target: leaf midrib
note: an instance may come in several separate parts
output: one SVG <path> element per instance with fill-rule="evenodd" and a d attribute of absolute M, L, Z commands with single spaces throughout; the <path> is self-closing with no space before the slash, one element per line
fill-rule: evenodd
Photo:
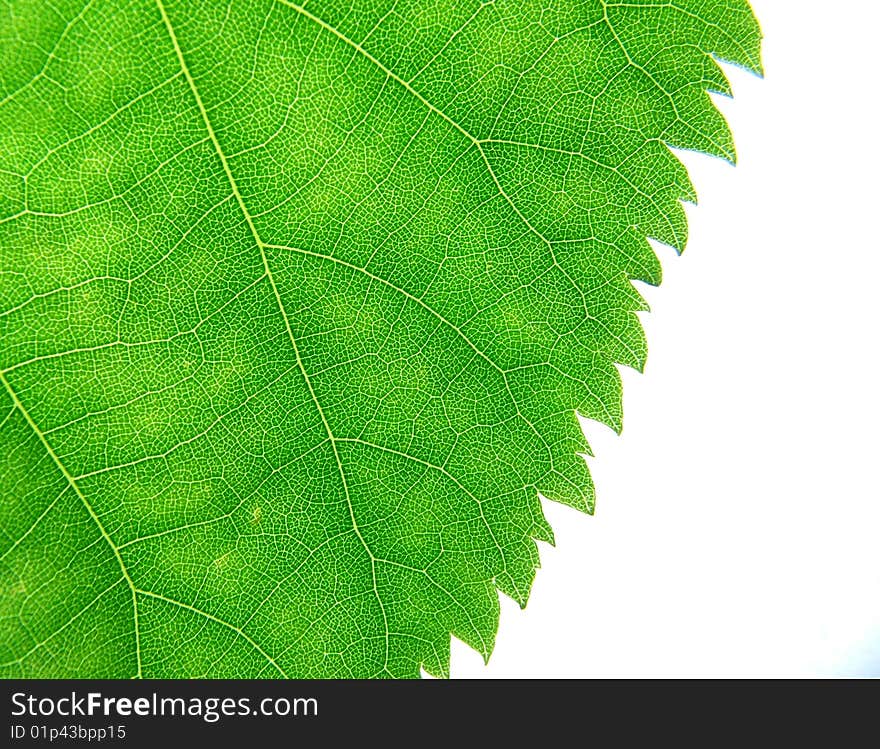
<path fill-rule="evenodd" d="M 193 77 L 189 69 L 172 23 L 161 0 L 155 0 L 172 43 L 180 65 L 196 103 L 206 129 L 221 163 L 225 174 L 260 254 L 266 277 L 269 282 L 279 311 L 282 317 L 297 364 L 328 437 L 340 477 L 352 527 L 368 556 L 370 562 L 373 591 L 379 606 L 384 626 L 384 657 L 383 672 L 392 675 L 388 667 L 390 654 L 390 632 L 386 610 L 378 589 L 376 570 L 377 559 L 360 530 L 356 519 L 346 476 L 339 453 L 336 439 L 316 394 L 310 378 L 304 366 L 298 345 L 271 269 L 266 252 L 266 246 L 255 227 L 253 219 L 244 201 L 225 154 L 219 142 Z"/>

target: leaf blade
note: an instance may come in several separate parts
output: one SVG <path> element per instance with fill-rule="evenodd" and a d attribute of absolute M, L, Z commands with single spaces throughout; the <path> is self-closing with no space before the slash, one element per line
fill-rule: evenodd
<path fill-rule="evenodd" d="M 684 249 L 686 226 L 679 201 L 694 198 L 686 173 L 665 144 L 734 157 L 729 131 L 705 93 L 727 85 L 712 55 L 758 69 L 759 33 L 746 3 L 559 3 L 550 10 L 503 2 L 447 7 L 427 14 L 418 4 L 337 6 L 280 1 L 224 7 L 213 4 L 73 2 L 63 31 L 49 22 L 56 49 L 42 74 L 28 57 L 1 104 L 10 208 L 0 219 L 3 258 L 1 366 L 14 420 L 30 423 L 74 491 L 58 491 L 58 476 L 36 482 L 34 506 L 47 516 L 80 500 L 127 576 L 132 637 L 116 634 L 80 664 L 65 663 L 62 630 L 12 631 L 13 620 L 39 621 L 39 612 L 64 605 L 58 584 L 43 585 L 3 613 L 11 651 L 0 657 L 9 673 L 37 674 L 37 654 L 51 654 L 48 674 L 113 675 L 149 675 L 417 676 L 419 667 L 446 676 L 451 632 L 489 658 L 498 622 L 497 587 L 524 606 L 538 561 L 535 539 L 551 540 L 537 492 L 591 512 L 594 497 L 575 411 L 621 428 L 619 363 L 641 368 L 647 350 L 635 312 L 645 308 L 630 279 L 660 282 L 648 236 Z M 3 484 L 3 518 L 19 512 L 21 486 L 46 466 L 31 452 L 11 452 Z M 28 550 L 11 538 L 5 573 L 16 590 L 23 570 L 45 569 L 48 539 L 38 521 Z M 34 439 L 4 425 L 4 445 Z M 84 609 L 96 633 L 106 625 Z"/>

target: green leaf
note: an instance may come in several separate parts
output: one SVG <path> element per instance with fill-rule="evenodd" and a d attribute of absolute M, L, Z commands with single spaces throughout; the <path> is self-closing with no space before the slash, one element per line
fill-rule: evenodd
<path fill-rule="evenodd" d="M 760 71 L 758 27 L 745 0 L 441 2 L 416 0 L 197 2 L 133 0 L 11 1 L 0 10 L 0 436 L 0 675 L 11 677 L 409 677 L 448 674 L 451 633 L 489 657 L 498 623 L 500 590 L 524 606 L 538 562 L 536 540 L 553 541 L 538 495 L 592 512 L 594 497 L 576 412 L 621 429 L 620 364 L 641 369 L 647 350 L 636 313 L 646 307 L 630 281 L 660 282 L 660 269 L 648 237 L 683 249 L 687 231 L 681 201 L 695 198 L 685 171 L 667 145 L 735 158 L 730 132 L 706 91 L 730 93 L 717 59 Z"/>

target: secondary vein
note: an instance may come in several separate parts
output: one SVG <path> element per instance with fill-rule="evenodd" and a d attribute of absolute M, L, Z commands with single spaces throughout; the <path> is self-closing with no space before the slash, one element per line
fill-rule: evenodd
<path fill-rule="evenodd" d="M 122 558 L 119 548 L 111 538 L 93 507 L 48 441 L 46 437 L 23 404 L 2 371 L 0 371 L 0 379 L 15 406 L 38 438 L 41 443 L 82 503 L 99 530 L 102 537 L 110 547 L 120 567 L 123 576 L 130 589 L 132 596 L 134 627 L 136 646 L 137 678 L 142 677 L 142 671 L 137 596 L 137 590 Z"/>

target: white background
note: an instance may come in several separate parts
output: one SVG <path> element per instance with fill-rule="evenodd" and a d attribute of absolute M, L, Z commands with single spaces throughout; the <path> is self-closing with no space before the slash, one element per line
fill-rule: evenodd
<path fill-rule="evenodd" d="M 684 154 L 701 201 L 689 209 L 691 240 L 682 258 L 660 247 L 666 280 L 659 289 L 642 287 L 653 311 L 643 316 L 650 352 L 645 375 L 623 371 L 625 424 L 622 438 L 592 422 L 585 427 L 597 457 L 590 460 L 598 492 L 597 514 L 591 518 L 547 502 L 544 508 L 556 532 L 557 548 L 541 544 L 542 566 L 525 612 L 503 597 L 499 637 L 489 665 L 463 644 L 453 640 L 452 677 L 721 676 L 880 675 L 880 557 L 878 287 L 880 260 L 877 220 L 880 215 L 877 33 L 880 11 L 872 0 L 753 0 L 764 31 L 765 80 L 728 68 L 736 99 L 717 101 L 732 125 L 739 156 L 737 168 L 701 155 Z"/>

